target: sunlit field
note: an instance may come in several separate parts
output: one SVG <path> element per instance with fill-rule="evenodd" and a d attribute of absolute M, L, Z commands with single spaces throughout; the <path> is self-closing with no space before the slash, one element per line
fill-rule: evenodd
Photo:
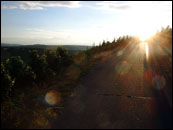
<path fill-rule="evenodd" d="M 172 1 L 69 1 L 2 1 L 1 4 L 1 128 L 6 129 L 172 129 Z"/>

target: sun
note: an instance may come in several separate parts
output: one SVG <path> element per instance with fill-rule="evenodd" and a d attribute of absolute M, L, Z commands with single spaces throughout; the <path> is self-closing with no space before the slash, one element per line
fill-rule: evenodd
<path fill-rule="evenodd" d="M 128 23 L 131 23 L 128 25 L 130 25 L 129 29 L 131 29 L 131 33 L 137 36 L 138 36 L 141 41 L 144 41 L 152 37 L 156 32 L 158 28 L 159 26 L 160 28 L 160 23 L 157 21 L 161 19 L 160 18 L 158 14 L 158 12 L 154 11 L 153 12 L 153 8 L 149 6 L 147 9 L 143 7 L 138 8 L 132 11 L 128 18 L 129 19 Z"/>
<path fill-rule="evenodd" d="M 131 30 L 132 34 L 133 34 L 138 37 L 141 41 L 146 41 L 146 40 L 151 38 L 156 32 L 156 30 L 157 28 L 153 26 L 148 22 L 145 22 L 145 20 L 142 20 L 138 23 L 132 23 L 132 27 L 134 28 L 131 29 L 132 31 Z"/>
<path fill-rule="evenodd" d="M 142 31 L 138 33 L 138 36 L 141 41 L 145 41 L 150 38 L 154 35 L 154 31 L 150 30 L 144 30 L 146 29 L 142 30 L 140 30 Z"/>
<path fill-rule="evenodd" d="M 146 33 L 139 35 L 139 39 L 142 41 L 144 41 L 148 39 L 148 37 L 149 39 L 151 35 L 150 35 Z"/>
<path fill-rule="evenodd" d="M 141 41 L 144 41 L 151 38 L 155 33 L 156 31 L 157 30 L 153 27 L 152 26 L 150 23 L 145 23 L 145 21 L 141 21 L 141 24 L 140 29 L 138 25 L 137 28 L 139 29 L 136 29 L 137 35 Z"/>

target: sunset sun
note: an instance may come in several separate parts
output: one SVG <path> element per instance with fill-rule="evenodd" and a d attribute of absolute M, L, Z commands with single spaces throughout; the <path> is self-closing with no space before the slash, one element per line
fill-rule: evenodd
<path fill-rule="evenodd" d="M 145 41 L 146 40 L 152 36 L 152 34 L 148 33 L 142 33 L 138 36 L 141 41 Z"/>

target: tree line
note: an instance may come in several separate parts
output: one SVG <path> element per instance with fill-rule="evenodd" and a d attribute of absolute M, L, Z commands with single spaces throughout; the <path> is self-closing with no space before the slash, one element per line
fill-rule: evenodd
<path fill-rule="evenodd" d="M 68 52 L 67 50 L 62 47 L 59 47 L 54 51 L 50 49 L 45 49 L 45 50 L 43 54 L 39 54 L 37 50 L 30 50 L 29 53 L 30 54 L 29 61 L 28 63 L 24 62 L 24 60 L 20 57 L 22 56 L 12 56 L 4 61 L 2 62 L 1 60 L 1 97 L 2 101 L 6 100 L 12 96 L 14 95 L 15 89 L 22 89 L 22 87 L 30 86 L 31 87 L 33 83 L 35 83 L 39 85 L 62 73 L 65 68 L 66 67 L 72 63 L 72 57 Z"/>

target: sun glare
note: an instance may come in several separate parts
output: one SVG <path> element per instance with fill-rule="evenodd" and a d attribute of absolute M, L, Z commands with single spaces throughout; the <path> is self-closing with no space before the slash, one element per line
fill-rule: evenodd
<path fill-rule="evenodd" d="M 143 52 L 145 57 L 144 57 L 146 61 L 149 59 L 149 49 L 148 42 L 146 42 L 142 41 L 140 45 L 141 51 Z"/>
<path fill-rule="evenodd" d="M 154 35 L 154 32 L 147 30 L 149 31 L 144 31 L 138 34 L 139 39 L 142 41 L 144 41 L 150 38 Z"/>
<path fill-rule="evenodd" d="M 145 46 L 146 56 L 147 61 L 148 59 L 149 52 L 148 43 L 145 43 Z"/>
<path fill-rule="evenodd" d="M 131 31 L 133 30 L 133 34 L 137 35 L 141 41 L 144 41 L 152 37 L 156 32 L 159 28 L 157 28 L 161 25 L 158 24 L 158 19 L 157 21 L 158 17 L 159 19 L 158 12 L 152 11 L 154 10 L 150 7 L 148 7 L 146 11 L 146 8 L 139 8 L 139 11 L 134 10 L 133 15 L 130 15 L 132 16 L 128 18 L 130 19 L 131 18 L 132 19 L 131 24 L 130 22 L 132 28 Z M 153 20 L 153 16 L 155 17 Z"/>
<path fill-rule="evenodd" d="M 154 36 L 154 31 L 153 33 L 149 32 L 145 32 L 147 33 L 142 33 L 138 35 L 138 36 L 141 41 L 145 41 L 145 40 L 149 39 Z"/>
<path fill-rule="evenodd" d="M 143 35 L 139 36 L 139 39 L 142 41 L 144 41 L 148 38 L 150 38 L 146 35 Z"/>

